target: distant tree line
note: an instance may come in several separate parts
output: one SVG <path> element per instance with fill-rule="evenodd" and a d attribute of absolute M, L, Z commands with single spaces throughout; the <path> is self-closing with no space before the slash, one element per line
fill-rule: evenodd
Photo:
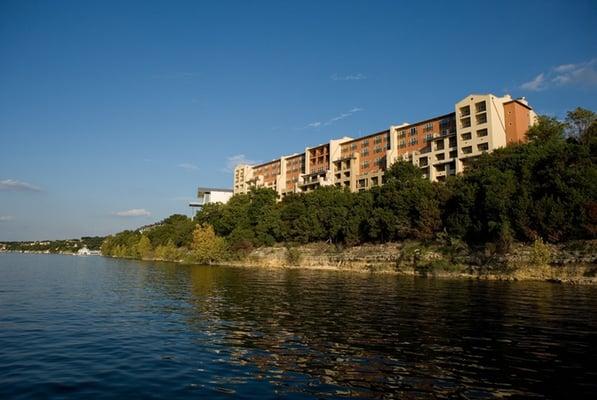
<path fill-rule="evenodd" d="M 74 253 L 85 246 L 90 250 L 100 250 L 100 247 L 106 237 L 94 236 L 92 237 L 83 237 L 79 239 L 52 240 L 42 241 L 22 241 L 4 242 L 0 243 L 0 248 L 3 248 L 8 251 L 22 251 L 39 252 L 62 253 Z"/>
<path fill-rule="evenodd" d="M 420 169 L 407 162 L 396 162 L 385 174 L 385 184 L 367 191 L 354 193 L 335 187 L 323 187 L 308 193 L 291 194 L 278 202 L 276 192 L 265 188 L 253 189 L 250 193 L 233 196 L 227 204 L 207 204 L 193 219 L 180 215 L 172 215 L 157 226 L 141 231 L 126 231 L 107 238 L 101 247 L 104 254 L 122 257 L 172 259 L 187 259 L 202 262 L 211 262 L 226 257 L 245 254 L 254 248 L 279 243 L 301 244 L 322 241 L 333 243 L 340 247 L 366 243 L 379 243 L 408 240 L 429 241 L 447 237 L 473 246 L 490 245 L 497 251 L 506 252 L 514 241 L 530 242 L 540 240 L 554 243 L 580 239 L 594 239 L 597 233 L 597 170 L 595 163 L 597 152 L 597 125 L 595 112 L 579 108 L 569 113 L 565 122 L 542 115 L 528 133 L 528 142 L 509 146 L 481 156 L 463 175 L 452 177 L 441 183 L 433 183 L 423 177 Z"/>

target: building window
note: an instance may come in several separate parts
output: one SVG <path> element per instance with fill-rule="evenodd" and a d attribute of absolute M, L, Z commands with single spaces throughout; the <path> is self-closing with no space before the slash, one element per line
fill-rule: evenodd
<path fill-rule="evenodd" d="M 423 167 L 428 165 L 428 158 L 426 157 L 421 157 L 419 160 L 419 166 Z"/>
<path fill-rule="evenodd" d="M 455 147 L 457 146 L 457 142 L 455 137 L 450 137 L 449 140 L 449 147 Z"/>
<path fill-rule="evenodd" d="M 479 124 L 483 124 L 487 122 L 487 113 L 481 113 L 483 114 L 478 114 L 476 117 L 476 123 Z"/>
<path fill-rule="evenodd" d="M 467 118 L 463 118 L 460 120 L 461 128 L 469 128 L 471 125 L 471 121 L 470 117 L 465 117 Z"/>
<path fill-rule="evenodd" d="M 488 151 L 489 148 L 488 143 L 479 143 L 477 147 L 479 151 Z"/>
<path fill-rule="evenodd" d="M 423 139 L 427 142 L 432 140 L 433 138 L 433 134 L 431 133 L 426 133 L 425 135 L 425 139 Z"/>
<path fill-rule="evenodd" d="M 442 161 L 445 160 L 445 154 L 443 153 L 439 153 L 441 154 L 437 154 L 436 157 L 438 161 Z"/>
<path fill-rule="evenodd" d="M 462 152 L 465 154 L 471 154 L 472 152 L 472 146 L 462 147 Z"/>
<path fill-rule="evenodd" d="M 362 149 L 361 152 L 362 156 L 368 156 L 369 152 L 368 153 L 368 149 Z"/>
<path fill-rule="evenodd" d="M 450 150 L 449 157 L 452 158 L 456 158 L 457 156 L 457 150 L 452 150 L 451 152 Z"/>
<path fill-rule="evenodd" d="M 468 132 L 461 134 L 462 141 L 463 140 L 471 140 L 472 136 L 470 132 Z"/>
<path fill-rule="evenodd" d="M 402 138 L 406 136 L 406 131 L 404 130 L 402 130 L 398 132 L 398 137 Z"/>
<path fill-rule="evenodd" d="M 482 130 L 477 130 L 477 137 L 484 137 L 488 136 L 488 130 L 486 129 L 480 129 Z"/>
<path fill-rule="evenodd" d="M 415 135 L 414 137 L 411 137 L 410 142 L 411 146 L 412 145 L 418 144 L 418 139 Z"/>
<path fill-rule="evenodd" d="M 410 134 L 411 136 L 415 136 L 417 133 L 417 127 L 411 127 L 410 130 Z"/>
<path fill-rule="evenodd" d="M 476 113 L 478 113 L 486 111 L 486 102 L 484 101 L 482 101 L 475 104 Z"/>
<path fill-rule="evenodd" d="M 460 117 L 465 117 L 470 115 L 470 106 L 465 106 L 460 108 Z"/>
<path fill-rule="evenodd" d="M 405 139 L 401 139 L 399 143 L 399 147 L 402 148 L 406 147 L 406 141 Z"/>
<path fill-rule="evenodd" d="M 424 132 L 428 132 L 433 130 L 433 123 L 431 122 L 429 122 L 425 124 L 423 130 Z"/>

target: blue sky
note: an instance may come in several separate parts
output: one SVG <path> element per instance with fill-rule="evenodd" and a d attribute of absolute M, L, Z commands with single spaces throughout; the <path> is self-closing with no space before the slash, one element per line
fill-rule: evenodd
<path fill-rule="evenodd" d="M 0 2 L 0 241 L 74 237 L 109 233 L 157 221 L 173 213 L 190 213 L 187 204 L 198 186 L 231 186 L 231 168 L 236 160 L 263 161 L 338 137 L 371 133 L 405 121 L 412 122 L 452 111 L 454 103 L 471 92 L 525 96 L 539 113 L 561 116 L 577 105 L 597 111 L 597 6 L 594 1 L 411 2 L 385 1 L 206 2 L 104 1 L 4 1 Z"/>

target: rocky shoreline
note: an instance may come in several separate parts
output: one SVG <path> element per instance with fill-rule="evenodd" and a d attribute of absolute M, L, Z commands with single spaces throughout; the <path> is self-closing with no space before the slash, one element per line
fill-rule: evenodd
<path fill-rule="evenodd" d="M 418 243 L 395 243 L 379 245 L 364 245 L 339 250 L 334 246 L 319 243 L 295 247 L 276 246 L 255 249 L 242 258 L 217 263 L 226 266 L 329 270 L 407 275 L 414 276 L 498 280 L 527 280 L 582 284 L 597 284 L 597 254 L 594 242 L 584 242 L 580 249 L 575 250 L 562 246 L 543 245 L 539 250 L 533 245 L 516 244 L 506 255 L 496 255 L 483 250 L 455 252 L 451 249 L 437 245 L 425 245 Z"/>
<path fill-rule="evenodd" d="M 410 242 L 379 244 L 369 244 L 340 249 L 333 245 L 324 243 L 316 243 L 298 246 L 280 245 L 257 248 L 243 255 L 237 254 L 230 258 L 213 263 L 215 265 L 258 268 L 285 269 L 303 269 L 401 275 L 434 278 L 445 278 L 518 281 L 544 281 L 558 283 L 581 284 L 597 284 L 597 240 L 571 243 L 563 245 L 552 245 L 541 243 L 529 244 L 515 243 L 507 254 L 498 254 L 490 249 L 470 249 L 456 245 L 434 244 L 425 244 L 418 242 Z M 150 261 L 163 261 L 194 264 L 187 259 L 167 260 L 151 257 L 143 260 Z M 4 251 L 8 253 L 49 253 L 40 251 Z M 77 255 L 64 252 L 51 254 Z"/>

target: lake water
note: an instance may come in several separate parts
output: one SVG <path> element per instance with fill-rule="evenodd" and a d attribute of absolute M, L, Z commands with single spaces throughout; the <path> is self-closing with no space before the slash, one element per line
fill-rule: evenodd
<path fill-rule="evenodd" d="M 356 397 L 369 398 L 594 398 L 597 393 L 597 287 L 536 283 L 439 280 L 351 273 L 194 266 L 88 257 L 48 255 L 0 254 L 0 399 L 25 398 L 329 398 Z"/>

